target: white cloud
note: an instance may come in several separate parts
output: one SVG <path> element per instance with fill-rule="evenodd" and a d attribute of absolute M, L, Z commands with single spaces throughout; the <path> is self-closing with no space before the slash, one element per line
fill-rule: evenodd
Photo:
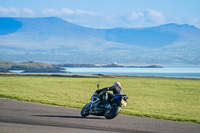
<path fill-rule="evenodd" d="M 58 17 L 67 21 L 75 23 L 79 25 L 91 27 L 96 28 L 100 28 L 127 27 L 143 27 L 154 26 L 167 23 L 171 23 L 188 24 L 194 25 L 198 27 L 200 27 L 200 18 L 187 18 L 177 17 L 175 18 L 165 17 L 163 13 L 152 9 L 148 9 L 142 12 L 136 12 L 134 11 L 130 13 L 124 14 L 110 14 L 112 15 L 102 13 L 100 12 L 94 12 L 82 10 L 73 10 L 66 8 L 57 9 L 49 8 L 44 9 L 35 11 L 29 8 L 12 8 L 14 7 L 7 8 L 0 6 L 0 17 Z"/>
<path fill-rule="evenodd" d="M 140 19 L 144 17 L 144 15 L 145 14 L 141 13 L 132 12 L 128 17 L 129 20 L 133 20 L 134 21 Z"/>
<path fill-rule="evenodd" d="M 78 19 L 78 17 L 91 17 L 102 16 L 102 14 L 100 13 L 86 11 L 82 10 L 78 10 L 74 11 L 70 9 L 66 8 L 62 8 L 59 10 L 54 9 L 50 8 L 45 8 L 47 9 L 44 9 L 38 12 L 38 16 L 40 16 L 40 15 L 48 17 L 48 16 L 63 17 L 67 17 L 67 16 L 69 17 Z"/>
<path fill-rule="evenodd" d="M 62 8 L 61 11 L 62 13 L 67 14 L 74 14 L 74 11 L 70 9 L 66 8 Z"/>
<path fill-rule="evenodd" d="M 7 12 L 7 9 L 3 7 L 0 6 L 0 13 L 4 13 Z"/>
<path fill-rule="evenodd" d="M 99 28 L 112 27 L 136 27 L 149 26 L 162 23 L 164 20 L 164 15 L 160 12 L 150 9 L 147 10 L 143 12 L 133 12 L 129 14 L 119 15 L 110 15 L 97 12 L 94 12 L 82 10 L 73 10 L 66 8 L 57 9 L 49 8 L 44 9 L 36 11 L 33 10 L 28 8 L 21 8 L 23 9 L 17 8 L 8 8 L 0 7 L 0 17 L 51 17 L 58 17 L 77 24 L 80 25 L 86 25 L 89 27 Z"/>
<path fill-rule="evenodd" d="M 61 15 L 61 12 L 57 10 L 50 8 L 45 8 L 47 9 L 43 9 L 38 15 L 42 15 L 46 17 L 54 16 L 58 16 Z"/>
<path fill-rule="evenodd" d="M 0 17 L 35 17 L 36 15 L 36 13 L 32 10 L 28 8 L 24 8 L 20 9 L 11 7 L 12 8 L 5 8 L 0 6 Z"/>
<path fill-rule="evenodd" d="M 200 28 L 200 17 L 192 19 L 192 24 Z"/>
<path fill-rule="evenodd" d="M 23 12 L 26 14 L 31 16 L 35 16 L 36 14 L 34 11 L 28 8 L 23 8 Z"/>
<path fill-rule="evenodd" d="M 162 12 L 159 12 L 151 9 L 147 9 L 145 13 L 146 20 L 147 19 L 153 21 L 157 23 L 163 23 L 165 20 L 165 18 Z"/>
<path fill-rule="evenodd" d="M 20 15 L 20 11 L 18 9 L 14 8 L 10 7 L 12 8 L 5 8 L 0 6 L 0 15 L 5 17 L 8 16 L 9 17 L 14 16 L 19 17 Z"/>
<path fill-rule="evenodd" d="M 79 14 L 83 15 L 96 16 L 101 16 L 103 14 L 96 12 L 92 12 L 81 10 L 77 10 L 76 13 Z"/>
<path fill-rule="evenodd" d="M 23 17 L 36 17 L 37 15 L 38 14 L 34 11 L 28 8 L 24 8 L 19 10 L 20 11 L 20 15 L 18 16 Z"/>
<path fill-rule="evenodd" d="M 129 28 L 130 27 L 145 27 L 154 26 L 166 23 L 165 21 L 165 17 L 162 12 L 157 11 L 150 9 L 148 9 L 143 12 L 133 12 L 127 16 L 128 15 L 125 15 L 122 21 L 126 22 Z"/>

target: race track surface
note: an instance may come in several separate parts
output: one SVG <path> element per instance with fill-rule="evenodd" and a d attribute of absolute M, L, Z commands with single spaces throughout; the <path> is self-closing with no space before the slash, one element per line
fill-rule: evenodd
<path fill-rule="evenodd" d="M 157 133 L 200 133 L 200 124 L 188 123 L 171 121 L 154 119 L 146 118 L 136 117 L 121 115 L 118 116 L 114 119 L 108 120 L 101 116 L 102 117 L 94 116 L 90 116 L 83 119 L 80 115 L 80 110 L 60 107 L 51 106 L 31 103 L 25 102 L 21 102 L 19 101 L 0 98 L 0 133 L 56 133 L 54 132 L 61 133 L 114 133 L 118 132 L 129 133 L 152 133 L 150 132 Z"/>

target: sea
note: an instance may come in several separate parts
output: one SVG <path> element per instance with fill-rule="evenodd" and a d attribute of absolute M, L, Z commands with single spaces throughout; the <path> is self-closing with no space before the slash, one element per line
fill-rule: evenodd
<path fill-rule="evenodd" d="M 122 75 L 141 76 L 151 76 L 166 77 L 185 78 L 196 78 L 200 79 L 200 66 L 165 66 L 167 67 L 159 68 L 138 68 L 120 67 L 105 67 L 107 68 L 101 67 L 90 68 L 84 67 L 86 68 L 80 67 L 65 67 L 66 71 L 70 72 L 70 74 L 85 74 L 90 75 L 94 74 L 113 75 Z"/>

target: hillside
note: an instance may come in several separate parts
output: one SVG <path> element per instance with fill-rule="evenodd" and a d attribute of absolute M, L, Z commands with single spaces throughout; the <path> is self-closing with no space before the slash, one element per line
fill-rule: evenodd
<path fill-rule="evenodd" d="M 19 70 L 23 72 L 24 73 L 67 73 L 67 71 L 63 68 L 59 67 L 59 66 L 54 64 L 50 64 L 39 62 L 35 62 L 31 61 L 27 62 L 14 62 L 4 61 L 0 61 L 0 73 L 3 72 L 10 72 L 10 70 L 17 71 L 15 70 Z"/>
<path fill-rule="evenodd" d="M 197 28 L 193 26 L 187 25 L 179 25 L 171 23 L 171 24 L 162 25 L 157 27 L 143 28 L 134 28 L 136 29 L 131 28 L 127 29 L 128 28 L 118 28 L 106 30 L 106 40 L 120 43 L 133 44 L 146 47 L 152 47 L 157 48 L 166 46 L 174 43 L 175 42 L 184 38 L 198 40 L 199 42 L 200 38 L 200 29 Z"/>
<path fill-rule="evenodd" d="M 95 29 L 79 26 L 61 19 L 53 17 L 47 18 L 0 18 L 0 60 L 17 61 L 28 61 L 30 60 L 35 61 L 54 62 L 77 63 L 96 63 L 94 64 L 110 63 L 116 61 L 119 63 L 132 64 L 144 64 L 179 65 L 200 65 L 200 29 L 190 25 L 180 25 L 172 23 L 155 27 L 139 28 L 124 28 L 102 29 Z"/>

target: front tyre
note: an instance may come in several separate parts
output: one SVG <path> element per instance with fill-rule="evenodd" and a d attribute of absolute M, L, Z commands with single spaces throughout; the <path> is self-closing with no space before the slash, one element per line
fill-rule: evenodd
<path fill-rule="evenodd" d="M 114 105 L 111 110 L 107 111 L 106 111 L 104 115 L 106 119 L 112 119 L 116 117 L 120 112 L 121 111 L 121 107 L 116 105 Z"/>
<path fill-rule="evenodd" d="M 84 117 L 88 116 L 89 114 L 89 109 L 90 105 L 89 107 L 90 103 L 89 103 L 87 104 L 82 108 L 81 112 L 81 116 Z"/>

